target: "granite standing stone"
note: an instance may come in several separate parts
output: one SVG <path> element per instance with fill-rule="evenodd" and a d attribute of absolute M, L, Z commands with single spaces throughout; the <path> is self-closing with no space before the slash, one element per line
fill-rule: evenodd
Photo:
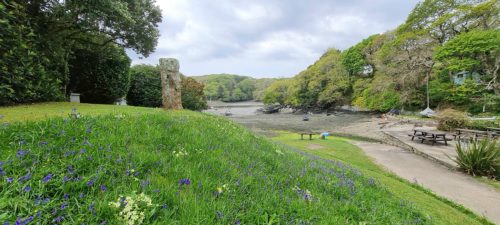
<path fill-rule="evenodd" d="M 160 58 L 160 67 L 162 90 L 162 96 L 163 108 L 168 109 L 182 109 L 181 92 L 181 80 L 179 70 L 179 63 L 177 59 L 171 58 Z"/>

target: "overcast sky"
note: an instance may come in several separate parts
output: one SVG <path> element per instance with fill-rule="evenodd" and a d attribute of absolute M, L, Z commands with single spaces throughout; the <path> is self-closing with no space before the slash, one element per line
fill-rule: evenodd
<path fill-rule="evenodd" d="M 394 29 L 403 22 L 419 0 L 259 0 L 245 1 L 225 0 L 158 0 L 163 16 L 163 21 L 159 26 L 161 33 L 156 51 L 147 58 L 142 58 L 128 50 L 134 64 L 142 63 L 156 65 L 160 58 L 173 57 L 179 59 L 181 72 L 189 76 L 222 73 L 245 75 L 256 77 L 291 77 L 305 69 L 320 57 L 328 48 L 333 47 L 343 50 L 371 35 Z"/>

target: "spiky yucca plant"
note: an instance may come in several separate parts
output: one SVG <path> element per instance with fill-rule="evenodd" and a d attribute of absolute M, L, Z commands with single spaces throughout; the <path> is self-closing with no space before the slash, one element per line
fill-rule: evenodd
<path fill-rule="evenodd" d="M 468 144 L 462 145 L 459 141 L 456 147 L 457 156 L 454 160 L 459 166 L 462 169 L 469 174 L 475 175 L 494 177 L 492 178 L 500 179 L 500 145 L 497 145 L 496 141 L 491 141 L 487 139 L 483 139 L 482 141 L 476 140 L 471 140 Z"/>

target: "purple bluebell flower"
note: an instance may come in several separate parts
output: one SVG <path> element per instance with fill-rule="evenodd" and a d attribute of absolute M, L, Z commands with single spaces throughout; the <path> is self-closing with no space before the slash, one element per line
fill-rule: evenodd
<path fill-rule="evenodd" d="M 95 202 L 92 202 L 90 206 L 89 204 L 88 210 L 90 211 L 93 211 L 94 210 Z"/>
<path fill-rule="evenodd" d="M 84 196 L 83 192 L 82 194 L 81 192 L 79 195 L 79 198 L 83 198 Z"/>
<path fill-rule="evenodd" d="M 154 190 L 155 193 L 159 193 L 159 190 L 157 189 Z"/>
<path fill-rule="evenodd" d="M 86 184 L 88 186 L 93 186 L 94 182 L 94 180 L 93 179 L 89 180 Z"/>
<path fill-rule="evenodd" d="M 23 188 L 23 191 L 27 192 L 31 191 L 31 187 L 27 186 Z"/>
<path fill-rule="evenodd" d="M 60 206 L 61 211 L 62 210 L 66 208 L 68 204 L 65 202 Z"/>
<path fill-rule="evenodd" d="M 87 145 L 91 146 L 90 142 L 88 142 L 87 138 L 84 138 L 84 140 L 83 145 Z"/>
<path fill-rule="evenodd" d="M 166 209 L 167 208 L 167 204 L 165 203 L 163 203 L 162 208 L 162 209 Z"/>
<path fill-rule="evenodd" d="M 92 131 L 92 127 L 88 127 L 86 131 L 87 133 L 91 133 Z"/>
<path fill-rule="evenodd" d="M 141 187 L 143 188 L 150 184 L 150 181 L 148 180 L 143 180 L 145 181 L 141 181 Z"/>
<path fill-rule="evenodd" d="M 74 172 L 74 167 L 71 165 L 70 164 L 67 168 L 67 172 L 71 174 L 75 173 Z"/>
<path fill-rule="evenodd" d="M 47 174 L 42 180 L 42 183 L 46 183 L 52 179 L 52 174 L 51 173 Z"/>
<path fill-rule="evenodd" d="M 69 182 L 68 181 L 72 178 L 67 177 L 69 176 L 64 176 L 63 179 L 63 183 Z"/>
<path fill-rule="evenodd" d="M 74 151 L 69 151 L 65 153 L 65 157 L 68 157 L 74 154 L 76 152 Z"/>
<path fill-rule="evenodd" d="M 13 178 L 11 177 L 10 177 L 6 179 L 7 184 L 8 183 L 12 183 L 13 182 Z"/>
<path fill-rule="evenodd" d="M 65 218 L 62 216 L 58 216 L 57 218 L 53 219 L 54 220 L 51 222 L 56 223 L 63 222 L 61 221 Z"/>
<path fill-rule="evenodd" d="M 107 191 L 106 190 L 106 186 L 102 184 L 100 186 L 100 190 L 103 192 Z"/>
<path fill-rule="evenodd" d="M 127 205 L 126 198 L 125 197 L 121 197 L 119 201 L 121 206 L 123 206 L 123 207 Z"/>
<path fill-rule="evenodd" d="M 27 151 L 20 149 L 19 149 L 16 154 L 16 156 L 20 159 L 22 159 L 27 153 Z"/>
<path fill-rule="evenodd" d="M 17 225 L 18 223 L 22 225 L 28 224 L 29 223 L 33 221 L 34 217 L 35 216 L 31 216 L 27 217 L 27 218 L 23 220 L 24 219 L 18 218 L 18 220 L 16 222 Z"/>
<path fill-rule="evenodd" d="M 50 200 L 50 198 L 45 198 L 42 202 L 42 204 L 45 204 L 49 202 Z"/>
<path fill-rule="evenodd" d="M 84 149 L 80 149 L 79 153 L 82 154 L 83 154 L 87 151 Z"/>
<path fill-rule="evenodd" d="M 69 199 L 70 195 L 66 193 L 66 195 L 65 193 L 63 197 L 65 200 Z"/>
<path fill-rule="evenodd" d="M 217 210 L 216 213 L 216 214 L 219 220 L 220 219 L 223 217 L 223 214 Z"/>
<path fill-rule="evenodd" d="M 134 171 L 134 176 L 138 176 L 139 174 L 139 172 L 137 170 L 135 173 Z"/>
<path fill-rule="evenodd" d="M 189 178 L 183 178 L 185 179 L 180 179 L 179 181 L 179 185 L 182 185 L 180 186 L 184 185 L 188 186 L 192 183 L 191 182 Z"/>

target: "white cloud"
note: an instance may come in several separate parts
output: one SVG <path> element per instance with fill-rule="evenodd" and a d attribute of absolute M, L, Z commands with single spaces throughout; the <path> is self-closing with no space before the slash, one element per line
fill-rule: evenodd
<path fill-rule="evenodd" d="M 139 58 L 134 52 L 128 51 L 134 64 L 141 63 L 157 64 L 160 57 L 175 57 L 179 59 L 182 73 L 189 75 L 199 75 L 215 73 L 230 73 L 263 77 L 280 76 L 293 76 L 314 62 L 330 47 L 344 49 L 375 33 L 380 33 L 394 28 L 404 20 L 417 1 L 381 0 L 376 1 L 354 0 L 347 2 L 339 0 L 317 0 L 313 3 L 299 0 L 265 0 L 243 1 L 219 0 L 206 1 L 202 0 L 159 0 L 157 4 L 162 8 L 163 22 L 160 26 L 161 35 L 156 52 L 146 59 Z"/>

